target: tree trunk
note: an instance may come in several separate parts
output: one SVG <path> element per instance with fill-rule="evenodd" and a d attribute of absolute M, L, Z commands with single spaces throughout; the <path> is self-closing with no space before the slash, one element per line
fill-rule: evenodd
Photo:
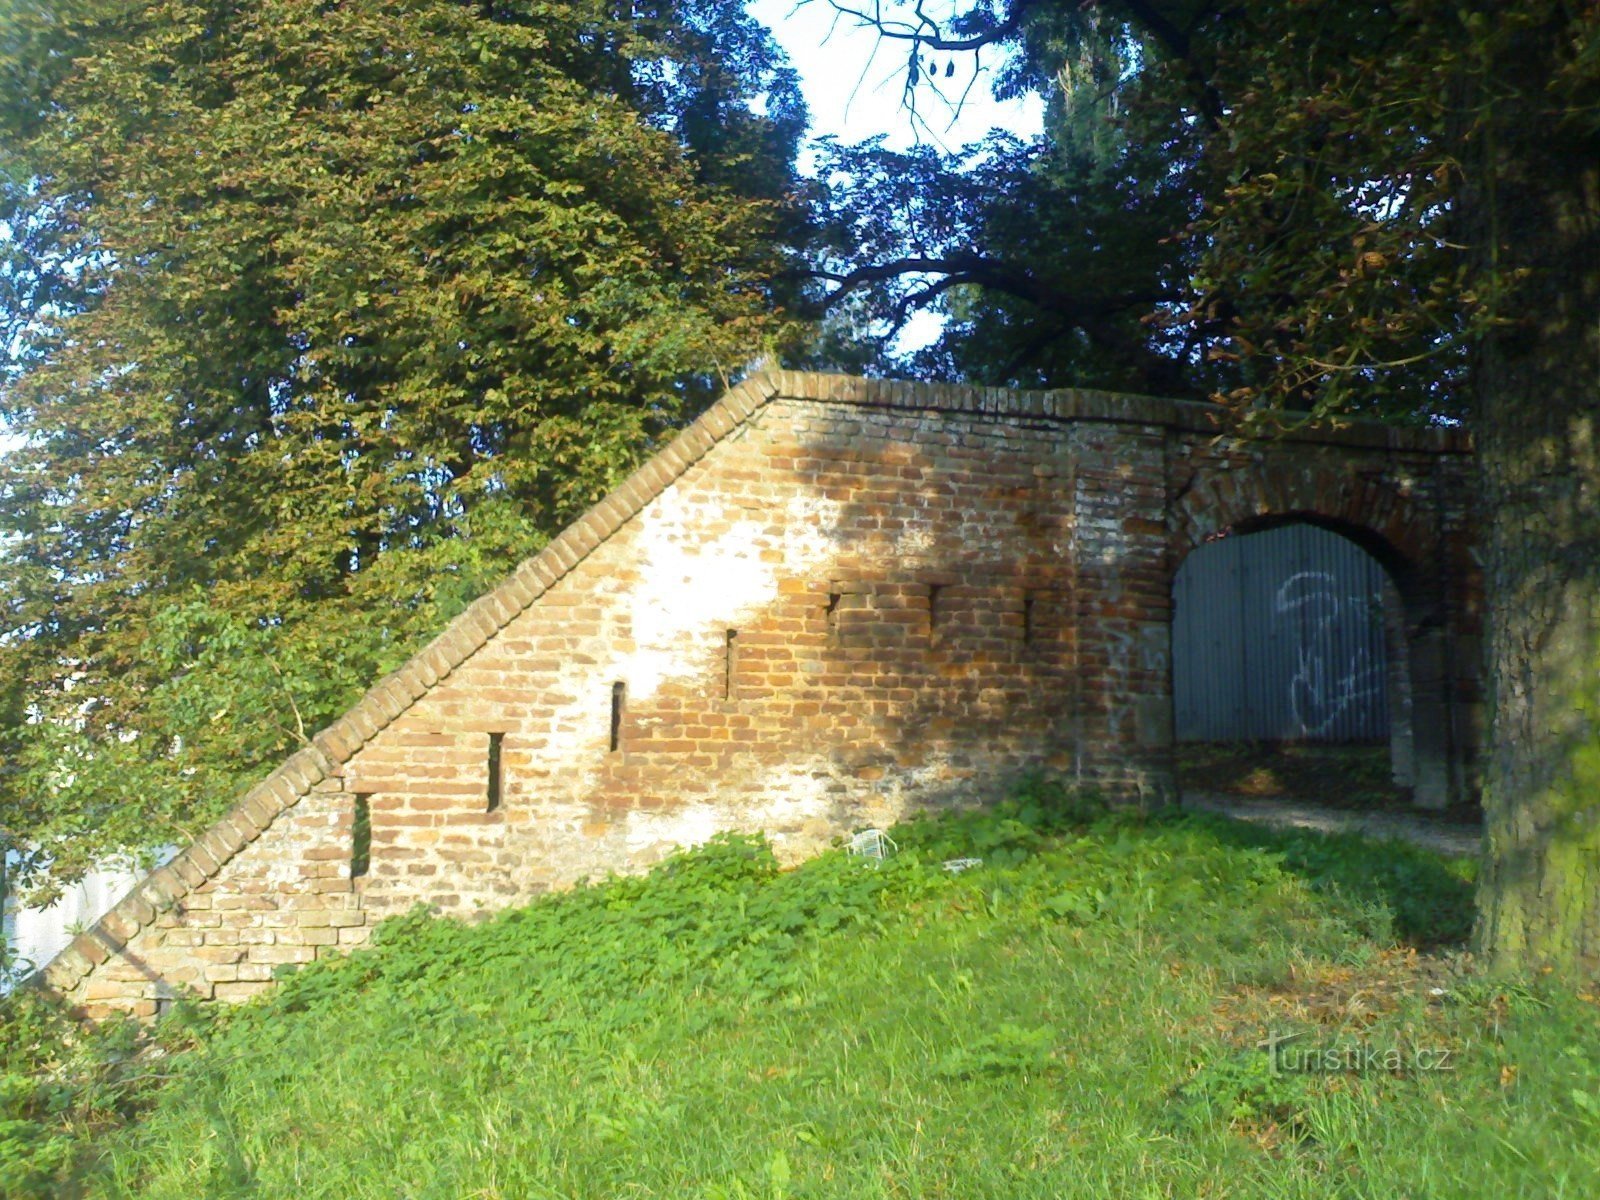
<path fill-rule="evenodd" d="M 1475 411 L 1481 479 L 1490 722 L 1484 783 L 1488 851 L 1479 887 L 1478 948 L 1497 967 L 1553 966 L 1564 972 L 1600 973 L 1600 143 L 1591 116 L 1576 117 L 1551 90 L 1562 39 L 1548 26 L 1520 34 L 1490 81 L 1500 94 L 1481 133 L 1480 176 L 1467 199 L 1481 246 L 1513 290 L 1504 315 L 1517 319 L 1485 338 L 1475 376 Z M 1517 283 L 1507 273 L 1527 271 Z"/>

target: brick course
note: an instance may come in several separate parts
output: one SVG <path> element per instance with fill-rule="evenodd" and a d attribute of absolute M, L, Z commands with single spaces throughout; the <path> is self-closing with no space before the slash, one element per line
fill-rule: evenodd
<path fill-rule="evenodd" d="M 45 981 L 96 1015 L 117 1007 L 147 1016 L 170 994 L 241 1000 L 269 986 L 274 968 L 349 950 L 381 919 L 422 903 L 465 917 L 608 871 L 638 869 L 723 828 L 764 829 L 791 861 L 855 827 L 888 824 L 913 809 L 982 802 L 1023 772 L 1053 771 L 1128 798 L 1158 800 L 1171 794 L 1170 595 L 1178 560 L 1209 535 L 1269 519 L 1310 516 L 1361 539 L 1389 565 L 1417 623 L 1460 645 L 1477 636 L 1476 582 L 1466 550 L 1468 444 L 1459 433 L 1303 428 L 1269 444 L 1218 439 L 1215 413 L 1201 405 L 1081 392 L 1020 393 L 778 372 L 741 385 L 560 538 L 241 800 L 234 812 L 49 966 Z M 1476 674 L 1464 668 L 1437 697 L 1459 741 L 1476 701 Z M 351 877 L 356 797 L 370 812 L 370 865 Z M 498 804 L 490 811 L 490 740 L 498 734 Z M 1431 729 L 1427 681 L 1414 717 Z"/>

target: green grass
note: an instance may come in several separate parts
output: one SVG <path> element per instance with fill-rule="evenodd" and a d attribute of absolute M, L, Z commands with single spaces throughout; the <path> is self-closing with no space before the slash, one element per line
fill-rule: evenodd
<path fill-rule="evenodd" d="M 1547 985 L 1482 978 L 1446 944 L 1463 932 L 1471 870 L 1412 849 L 1251 828 L 1193 815 L 1080 817 L 1045 791 L 1003 812 L 920 822 L 896 831 L 901 853 L 878 868 L 837 852 L 783 873 L 759 840 L 725 837 L 640 879 L 609 880 L 470 927 L 414 915 L 388 926 L 372 950 L 295 974 L 268 1000 L 229 1014 L 175 1014 L 160 1031 L 167 1051 L 126 1059 L 82 1045 L 55 1065 L 59 1110 L 0 1091 L 0 1189 L 102 1197 L 708 1197 L 1587 1197 L 1600 1194 L 1600 1024 L 1593 1004 Z M 1268 1033 L 1302 1033 L 1297 1049 L 1405 1051 L 1407 1069 L 1274 1074 L 1258 1042 Z M 33 1122 L 37 1135 L 7 1160 L 5 1117 Z M 55 1135 L 60 1154 L 27 1180 L 29 1150 Z M 1450 1071 L 1413 1070 L 1416 1050 L 1450 1052 Z M 984 866 L 953 876 L 941 860 L 980 855 Z"/>

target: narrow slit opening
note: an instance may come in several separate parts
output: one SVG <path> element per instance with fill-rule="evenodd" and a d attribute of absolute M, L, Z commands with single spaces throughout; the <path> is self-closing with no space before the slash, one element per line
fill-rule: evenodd
<path fill-rule="evenodd" d="M 830 639 L 835 638 L 838 631 L 838 610 L 842 594 L 838 592 L 829 592 L 825 611 L 827 632 Z"/>
<path fill-rule="evenodd" d="M 612 684 L 609 741 L 609 751 L 615 753 L 620 750 L 621 734 L 625 695 L 625 685 L 622 681 Z"/>
<path fill-rule="evenodd" d="M 928 627 L 930 635 L 936 635 L 941 625 L 943 616 L 942 605 L 944 585 L 936 584 L 928 586 Z"/>
<path fill-rule="evenodd" d="M 362 793 L 355 796 L 353 810 L 350 873 L 352 879 L 367 875 L 370 868 L 371 848 L 370 795 Z"/>
<path fill-rule="evenodd" d="M 1036 610 L 1037 591 L 1030 589 L 1025 589 L 1023 595 L 1022 624 L 1022 639 L 1025 644 L 1031 644 L 1035 641 L 1036 623 Z"/>
<path fill-rule="evenodd" d="M 737 645 L 738 631 L 734 629 L 725 630 L 723 674 L 723 700 L 730 700 L 734 698 L 737 669 Z"/>
<path fill-rule="evenodd" d="M 503 796 L 503 747 L 504 733 L 492 731 L 489 735 L 487 766 L 487 796 L 486 811 L 493 812 L 500 808 Z"/>

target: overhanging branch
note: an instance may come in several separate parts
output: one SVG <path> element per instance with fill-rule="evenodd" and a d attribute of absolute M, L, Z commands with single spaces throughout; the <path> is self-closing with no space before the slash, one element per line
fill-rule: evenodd
<path fill-rule="evenodd" d="M 874 0 L 870 7 L 858 7 L 836 0 L 829 0 L 830 6 L 839 14 L 855 18 L 861 25 L 874 27 L 883 38 L 908 42 L 933 50 L 948 52 L 975 51 L 1007 40 L 1019 31 L 1024 15 L 1037 0 L 1014 0 L 1006 17 L 991 28 L 969 36 L 951 37 L 944 35 L 938 22 L 924 11 L 925 0 L 918 0 L 910 18 L 886 17 L 882 0 Z"/>
<path fill-rule="evenodd" d="M 1193 298 L 1164 286 L 1105 292 L 1077 289 L 1039 277 L 1025 267 L 969 252 L 959 252 L 941 256 L 910 256 L 843 270 L 817 268 L 796 274 L 838 285 L 817 303 L 817 313 L 824 313 L 851 294 L 908 277 L 930 277 L 892 300 L 888 310 L 891 337 L 902 328 L 913 312 L 927 307 L 953 288 L 969 284 L 1025 303 L 1037 311 L 1036 328 L 1008 371 L 1054 340 L 1079 330 L 1090 342 L 1125 364 L 1152 388 L 1177 395 L 1186 390 L 1177 365 L 1155 352 L 1132 318 L 1146 315 L 1155 305 Z"/>
<path fill-rule="evenodd" d="M 1161 287 L 1102 293 L 1071 290 L 1041 278 L 1024 267 L 971 252 L 958 252 L 942 256 L 910 256 L 838 271 L 815 267 L 802 274 L 839 285 L 819 304 L 825 312 L 847 296 L 875 284 L 916 275 L 936 275 L 944 278 L 921 290 L 925 304 L 957 284 L 970 283 L 1026 301 L 1036 307 L 1073 320 L 1092 320 L 1108 314 L 1185 299 L 1185 294 Z"/>

